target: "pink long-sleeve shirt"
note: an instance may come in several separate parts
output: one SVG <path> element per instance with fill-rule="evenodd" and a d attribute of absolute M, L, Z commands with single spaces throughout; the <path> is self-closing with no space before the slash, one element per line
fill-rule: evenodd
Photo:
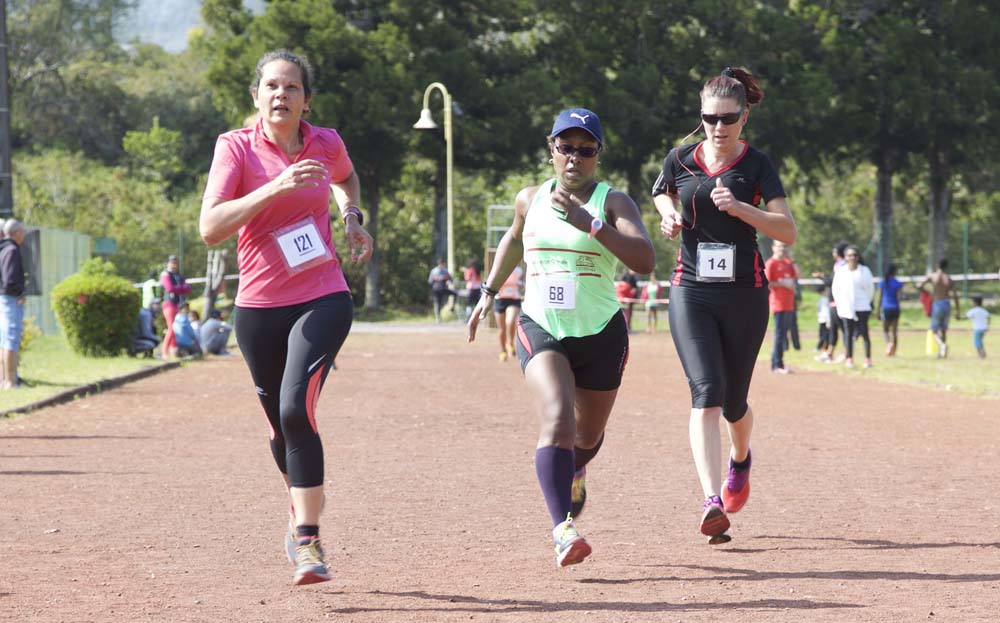
<path fill-rule="evenodd" d="M 178 275 L 180 283 L 175 284 L 168 270 L 161 273 L 160 280 L 165 292 L 164 304 L 177 304 L 182 296 L 191 292 L 191 286 L 184 280 L 183 276 Z"/>

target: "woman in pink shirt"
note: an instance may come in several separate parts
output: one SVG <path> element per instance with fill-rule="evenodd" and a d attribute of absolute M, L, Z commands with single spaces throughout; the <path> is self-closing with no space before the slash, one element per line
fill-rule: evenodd
<path fill-rule="evenodd" d="M 324 456 L 314 414 L 322 386 L 353 321 L 353 301 L 331 238 L 330 197 L 334 196 L 342 217 L 353 262 L 369 259 L 373 241 L 362 225 L 359 181 L 342 140 L 335 130 L 313 126 L 302 119 L 311 102 L 311 69 L 306 60 L 284 49 L 266 53 L 258 62 L 251 94 L 258 114 L 254 126 L 225 133 L 218 139 L 201 209 L 200 232 L 210 247 L 238 234 L 239 289 L 236 299 L 235 327 L 237 338 L 269 423 L 271 450 L 291 497 L 289 531 L 284 542 L 289 559 L 296 565 L 294 584 L 307 584 L 330 580 L 319 538 L 319 519 L 323 504 Z"/>
<path fill-rule="evenodd" d="M 178 312 L 178 308 L 185 300 L 185 295 L 190 292 L 191 287 L 179 271 L 179 261 L 177 255 L 170 255 L 166 264 L 166 268 L 161 275 L 160 279 L 164 294 L 162 309 L 166 322 L 166 330 L 162 347 L 164 360 L 176 356 L 177 352 L 177 344 L 173 327 L 174 320 Z"/>

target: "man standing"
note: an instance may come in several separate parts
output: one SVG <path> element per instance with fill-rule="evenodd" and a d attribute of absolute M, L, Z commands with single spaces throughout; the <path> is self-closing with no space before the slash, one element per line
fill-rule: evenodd
<path fill-rule="evenodd" d="M 26 231 L 22 223 L 15 219 L 9 219 L 4 224 L 3 230 L 6 237 L 0 241 L 0 369 L 0 388 L 5 389 L 18 387 L 18 359 L 23 327 L 25 280 L 23 264 L 20 248 L 24 240 Z"/>
<path fill-rule="evenodd" d="M 154 299 L 162 300 L 163 288 L 158 279 L 158 272 L 152 271 L 149 275 L 148 279 L 142 283 L 142 309 L 149 309 Z"/>
<path fill-rule="evenodd" d="M 432 289 L 435 319 L 437 323 L 441 323 L 441 311 L 445 304 L 453 293 L 448 284 L 452 279 L 444 259 L 439 258 L 436 266 L 431 270 L 428 278 L 428 282 Z"/>
<path fill-rule="evenodd" d="M 786 374 L 790 371 L 785 367 L 783 360 L 787 337 L 792 317 L 795 312 L 795 295 L 796 271 L 794 264 L 786 254 L 786 244 L 775 240 L 772 244 L 772 256 L 765 264 L 765 274 L 769 282 L 769 307 L 774 319 L 774 344 L 771 357 L 771 368 L 773 373 Z"/>
<path fill-rule="evenodd" d="M 931 329 L 938 346 L 938 357 L 943 358 L 947 356 L 948 347 L 946 342 L 951 306 L 949 295 L 954 299 L 956 320 L 960 317 L 960 312 L 958 294 L 950 277 L 947 273 L 948 261 L 945 257 L 938 262 L 938 269 L 929 275 L 920 286 L 921 291 L 930 283 L 931 309 Z"/>

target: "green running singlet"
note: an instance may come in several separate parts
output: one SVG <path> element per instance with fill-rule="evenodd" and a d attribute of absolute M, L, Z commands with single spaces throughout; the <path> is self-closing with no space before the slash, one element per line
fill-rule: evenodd
<path fill-rule="evenodd" d="M 541 185 L 527 211 L 522 238 L 526 265 L 525 290 L 522 311 L 557 340 L 569 337 L 583 337 L 598 334 L 620 308 L 616 295 L 613 278 L 617 258 L 604 246 L 564 220 L 561 211 L 552 207 L 551 196 L 557 180 L 551 179 Z M 606 182 L 599 182 L 595 188 L 588 202 L 582 206 L 592 216 L 605 220 L 605 201 L 611 188 Z"/>

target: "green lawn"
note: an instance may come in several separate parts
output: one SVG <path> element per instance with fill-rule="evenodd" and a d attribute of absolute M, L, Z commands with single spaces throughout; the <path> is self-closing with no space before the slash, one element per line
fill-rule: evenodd
<path fill-rule="evenodd" d="M 30 404 L 58 394 L 71 388 L 122 375 L 160 364 L 158 359 L 139 359 L 123 356 L 112 358 L 95 358 L 83 357 L 72 352 L 62 335 L 50 336 L 40 336 L 32 341 L 27 351 L 22 352 L 19 373 L 26 385 L 14 390 L 0 390 L 0 412 Z"/>
<path fill-rule="evenodd" d="M 814 361 L 814 348 L 817 334 L 813 327 L 802 335 L 802 351 L 789 350 L 785 356 L 785 365 L 794 370 L 820 370 L 843 374 L 859 375 L 876 380 L 927 387 L 973 395 L 1000 398 L 1000 338 L 988 332 L 985 341 L 988 358 L 979 359 L 972 345 L 972 334 L 966 321 L 965 327 L 949 331 L 949 354 L 945 360 L 926 354 L 926 330 L 907 330 L 900 332 L 897 355 L 891 358 L 885 357 L 885 342 L 881 330 L 881 322 L 876 322 L 871 328 L 873 361 L 874 367 L 866 370 L 861 367 L 864 352 L 862 341 L 855 344 L 855 369 L 846 369 L 843 364 L 827 364 Z M 760 360 L 769 362 L 773 337 L 769 332 L 760 354 Z M 843 352 L 842 338 L 837 348 L 838 355 Z"/>
<path fill-rule="evenodd" d="M 949 354 L 945 360 L 926 353 L 926 333 L 930 323 L 918 301 L 910 299 L 903 302 L 897 356 L 889 359 L 884 355 L 886 342 L 882 333 L 882 323 L 875 316 L 870 319 L 870 329 L 874 367 L 868 370 L 861 369 L 860 365 L 863 360 L 863 345 L 859 340 L 855 347 L 855 369 L 849 370 L 842 365 L 826 364 L 813 361 L 813 351 L 817 335 L 816 306 L 818 295 L 810 291 L 804 292 L 798 315 L 799 327 L 803 334 L 803 351 L 790 351 L 785 362 L 791 368 L 835 371 L 842 374 L 861 374 L 873 379 L 936 388 L 979 396 L 1000 397 L 1000 322 L 996 300 L 988 289 L 995 284 L 977 284 L 979 292 L 987 295 L 986 307 L 992 312 L 992 330 L 986 334 L 985 344 L 988 357 L 980 361 L 972 344 L 971 322 L 963 315 L 973 305 L 966 299 L 961 300 L 961 320 L 952 317 L 948 334 Z M 769 335 L 761 351 L 761 358 L 770 361 L 771 344 Z M 843 353 L 842 340 L 836 352 Z"/>
<path fill-rule="evenodd" d="M 807 289 L 798 310 L 798 324 L 802 338 L 802 351 L 789 350 L 785 357 L 785 364 L 793 370 L 810 370 L 859 375 L 875 380 L 921 386 L 973 395 L 1000 398 L 1000 309 L 996 304 L 997 297 L 988 289 L 986 305 L 993 315 L 991 329 L 985 336 L 986 359 L 980 361 L 973 347 L 970 321 L 964 318 L 964 312 L 972 306 L 968 300 L 961 300 L 962 320 L 951 319 L 948 341 L 950 348 L 947 360 L 926 354 L 925 342 L 929 321 L 916 299 L 903 302 L 897 357 L 885 358 L 885 341 L 882 334 L 881 321 L 872 317 L 870 324 L 874 368 L 862 370 L 863 346 L 859 340 L 855 347 L 855 369 L 848 370 L 841 364 L 826 364 L 814 361 L 814 348 L 817 337 L 817 293 Z M 644 332 L 647 325 L 645 308 L 636 304 L 632 325 L 633 331 Z M 769 362 L 774 335 L 769 331 L 760 352 L 759 360 Z M 660 310 L 657 330 L 665 332 L 669 329 L 665 310 Z M 991 284 L 977 284 L 981 293 L 987 286 L 996 287 Z M 836 352 L 843 353 L 842 336 Z"/>

